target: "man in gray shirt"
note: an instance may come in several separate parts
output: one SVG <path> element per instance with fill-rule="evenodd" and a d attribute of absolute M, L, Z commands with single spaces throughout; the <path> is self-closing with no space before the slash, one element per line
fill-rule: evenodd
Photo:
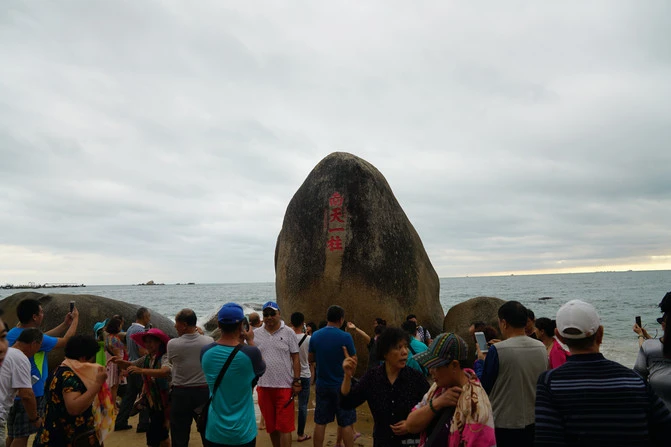
<path fill-rule="evenodd" d="M 169 341 L 167 347 L 167 357 L 172 369 L 171 407 L 170 420 L 172 447 L 187 447 L 189 443 L 192 421 L 196 418 L 195 409 L 207 403 L 209 398 L 209 389 L 201 365 L 200 357 L 202 348 L 215 342 L 211 337 L 200 334 L 196 325 L 197 319 L 195 312 L 190 309 L 183 309 L 175 316 L 175 326 L 179 337 Z M 206 444 L 202 433 L 201 435 L 203 445 Z"/>
<path fill-rule="evenodd" d="M 476 371 L 482 368 L 481 382 L 490 399 L 494 415 L 497 446 L 502 447 L 532 447 L 534 442 L 536 383 L 540 374 L 547 370 L 548 354 L 543 343 L 526 336 L 525 329 L 528 313 L 526 308 L 518 301 L 508 301 L 499 308 L 498 313 L 500 331 L 505 340 L 492 345 L 488 351 L 483 365 L 476 365 Z M 478 362 L 482 362 L 483 353 L 479 352 Z"/>
<path fill-rule="evenodd" d="M 128 423 L 128 419 L 132 408 L 138 394 L 142 391 L 143 381 L 142 376 L 138 374 L 132 374 L 127 377 L 127 383 L 119 410 L 115 425 L 115 431 L 126 430 L 132 428 Z M 140 332 L 144 332 L 150 324 L 151 314 L 149 310 L 145 307 L 140 307 L 136 313 L 136 321 L 126 330 L 126 340 L 130 362 L 135 361 L 145 354 L 144 350 L 137 345 L 132 339 L 131 335 Z M 137 433 L 145 432 L 149 424 L 149 419 L 147 411 L 140 412 Z"/>

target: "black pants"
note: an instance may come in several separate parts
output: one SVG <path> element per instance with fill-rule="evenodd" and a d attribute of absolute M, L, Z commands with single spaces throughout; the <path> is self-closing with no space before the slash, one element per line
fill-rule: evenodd
<path fill-rule="evenodd" d="M 495 432 L 497 447 L 534 447 L 534 442 L 535 424 L 531 424 L 522 429 L 513 429 L 495 428 Z"/>
<path fill-rule="evenodd" d="M 172 388 L 170 397 L 171 401 L 170 421 L 171 437 L 172 447 L 188 447 L 192 423 L 195 419 L 196 415 L 194 411 L 198 407 L 207 403 L 209 399 L 209 389 L 206 385 L 205 387 L 181 388 L 178 387 Z M 205 444 L 204 436 L 201 434 L 201 441 Z"/>
<path fill-rule="evenodd" d="M 127 377 L 127 383 L 123 397 L 120 406 L 115 425 L 120 427 L 127 425 L 131 410 L 138 394 L 142 391 L 143 383 L 143 379 L 141 375 L 136 374 L 132 374 Z M 149 425 L 149 416 L 147 410 L 140 411 L 139 417 L 138 428 L 147 428 Z"/>

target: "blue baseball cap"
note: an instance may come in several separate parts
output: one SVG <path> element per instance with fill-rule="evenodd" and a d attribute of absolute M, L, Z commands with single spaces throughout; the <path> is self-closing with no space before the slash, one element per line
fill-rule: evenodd
<path fill-rule="evenodd" d="M 245 317 L 243 309 L 239 304 L 231 302 L 224 304 L 218 313 L 218 322 L 225 324 L 233 324 L 242 321 Z"/>
<path fill-rule="evenodd" d="M 278 305 L 276 302 L 272 301 L 267 301 L 263 306 L 262 310 L 265 310 L 266 308 L 270 308 L 275 310 L 278 311 L 280 310 Z"/>

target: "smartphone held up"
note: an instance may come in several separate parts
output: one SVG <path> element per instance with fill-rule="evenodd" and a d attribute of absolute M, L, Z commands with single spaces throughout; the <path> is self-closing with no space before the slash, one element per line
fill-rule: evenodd
<path fill-rule="evenodd" d="M 486 340 L 486 338 L 483 332 L 476 332 L 474 333 L 476 340 L 476 341 L 482 353 L 487 353 L 488 349 L 488 344 Z"/>

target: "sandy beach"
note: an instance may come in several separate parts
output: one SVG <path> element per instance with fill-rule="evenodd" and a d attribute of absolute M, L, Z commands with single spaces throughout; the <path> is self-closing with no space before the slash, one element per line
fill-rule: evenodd
<path fill-rule="evenodd" d="M 125 431 L 113 432 L 104 442 L 104 447 L 137 447 L 146 445 L 146 438 L 144 433 L 136 433 L 135 429 L 138 421 L 138 416 L 129 418 L 129 423 L 133 428 Z M 354 428 L 362 434 L 353 444 L 357 447 L 373 447 L 373 420 L 368 405 L 365 403 L 357 408 L 357 421 Z M 315 388 L 313 384 L 311 391 L 306 428 L 306 433 L 312 435 L 314 428 L 314 404 Z M 336 445 L 337 435 L 337 424 L 333 422 L 327 426 L 324 444 L 325 447 L 332 447 Z M 273 447 L 266 431 L 259 429 L 256 446 L 261 447 Z M 196 424 L 193 422 L 189 447 L 202 447 L 200 436 L 196 429 Z M 312 439 L 300 443 L 296 441 L 297 435 L 295 431 L 292 435 L 292 446 L 312 447 L 313 443 Z M 30 437 L 28 445 L 32 445 L 34 436 Z M 296 412 L 296 422 L 298 417 Z"/>
<path fill-rule="evenodd" d="M 368 405 L 364 404 L 357 409 L 357 422 L 355 425 L 356 430 L 362 433 L 362 436 L 355 441 L 354 445 L 358 447 L 367 447 L 373 445 L 372 433 L 373 423 L 369 410 Z M 130 430 L 112 433 L 105 441 L 105 447 L 132 447 L 145 445 L 145 435 L 136 433 L 134 428 Z M 336 426 L 335 422 L 326 427 L 327 428 L 324 446 L 335 446 L 336 442 Z M 257 438 L 257 447 L 273 447 L 268 434 L 264 430 L 259 430 Z M 201 447 L 202 444 L 194 422 L 192 429 L 189 447 Z M 313 416 L 313 411 L 309 411 L 306 432 L 311 435 L 314 427 Z M 292 446 L 312 446 L 312 439 L 300 443 L 296 441 L 296 433 L 294 432 L 292 439 Z M 135 427 L 137 423 L 137 415 L 129 420 L 129 423 Z"/>

